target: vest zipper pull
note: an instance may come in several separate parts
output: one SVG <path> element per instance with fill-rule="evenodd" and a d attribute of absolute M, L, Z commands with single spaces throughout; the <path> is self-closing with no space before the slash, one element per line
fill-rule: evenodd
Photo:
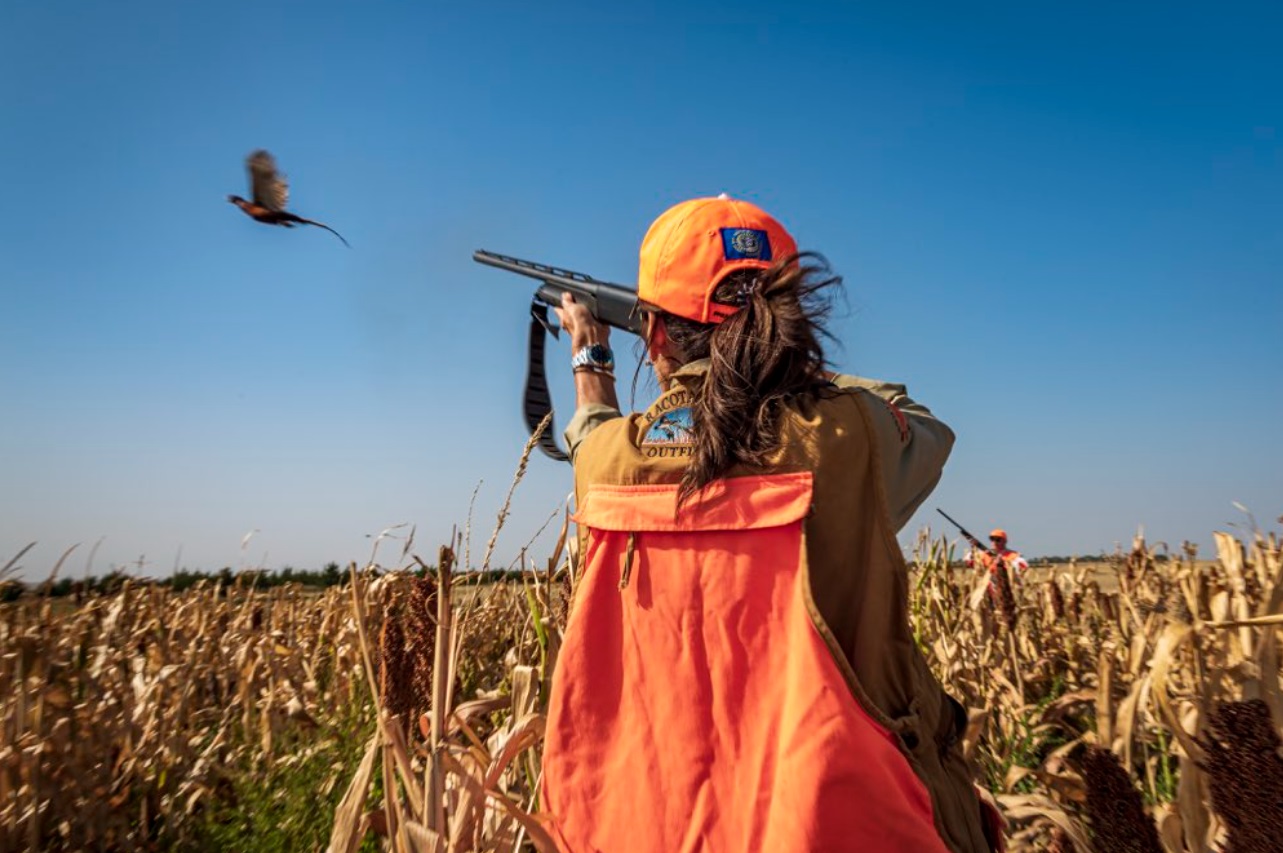
<path fill-rule="evenodd" d="M 619 588 L 621 592 L 626 589 L 629 583 L 635 551 L 636 533 L 630 531 L 628 537 L 624 561 L 619 582 Z"/>

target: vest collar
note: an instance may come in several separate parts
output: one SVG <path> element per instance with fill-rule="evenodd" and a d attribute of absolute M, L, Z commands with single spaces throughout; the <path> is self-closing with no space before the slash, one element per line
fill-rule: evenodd
<path fill-rule="evenodd" d="M 671 378 L 680 381 L 683 379 L 696 378 L 702 379 L 707 373 L 711 363 L 710 359 L 709 358 L 698 359 L 681 366 L 671 374 Z"/>

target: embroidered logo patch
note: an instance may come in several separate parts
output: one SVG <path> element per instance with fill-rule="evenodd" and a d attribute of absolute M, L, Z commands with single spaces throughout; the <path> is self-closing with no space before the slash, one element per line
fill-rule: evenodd
<path fill-rule="evenodd" d="M 661 397 L 642 415 L 637 435 L 639 449 L 647 459 L 661 459 L 689 457 L 693 453 L 694 445 L 693 421 L 690 392 L 684 388 L 676 388 Z"/>
<path fill-rule="evenodd" d="M 756 229 L 733 228 L 720 228 L 724 246 L 724 256 L 726 260 L 754 259 L 768 261 L 773 260 L 767 231 Z"/>
<path fill-rule="evenodd" d="M 655 446 L 688 445 L 694 441 L 691 409 L 687 406 L 671 410 L 660 415 L 651 422 L 641 442 L 642 447 Z"/>

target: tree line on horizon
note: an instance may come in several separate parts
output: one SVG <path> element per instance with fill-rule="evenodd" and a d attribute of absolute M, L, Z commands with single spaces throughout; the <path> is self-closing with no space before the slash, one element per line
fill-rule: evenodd
<path fill-rule="evenodd" d="M 276 570 L 254 569 L 235 570 L 227 566 L 214 571 L 180 569 L 167 576 L 155 577 L 132 574 L 116 567 L 106 574 L 75 579 L 67 577 L 36 582 L 7 579 L 0 582 L 0 603 L 11 602 L 26 594 L 57 598 L 108 595 L 118 592 L 126 582 L 165 588 L 179 592 L 204 584 L 218 588 L 265 589 L 288 585 L 318 590 L 347 583 L 350 579 L 349 571 L 332 560 L 319 570 L 297 569 L 289 566 Z M 496 569 L 462 574 L 460 580 L 466 584 L 520 580 L 524 576 L 520 569 Z M 419 576 L 434 571 L 432 567 L 421 566 L 410 573 Z"/>

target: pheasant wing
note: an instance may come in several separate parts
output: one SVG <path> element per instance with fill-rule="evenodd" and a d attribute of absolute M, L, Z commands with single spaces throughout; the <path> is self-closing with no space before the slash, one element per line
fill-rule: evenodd
<path fill-rule="evenodd" d="M 250 177 L 252 199 L 254 203 L 272 211 L 284 211 L 288 205 L 288 183 L 284 175 L 278 172 L 274 158 L 267 150 L 258 150 L 249 155 L 246 162 Z"/>

